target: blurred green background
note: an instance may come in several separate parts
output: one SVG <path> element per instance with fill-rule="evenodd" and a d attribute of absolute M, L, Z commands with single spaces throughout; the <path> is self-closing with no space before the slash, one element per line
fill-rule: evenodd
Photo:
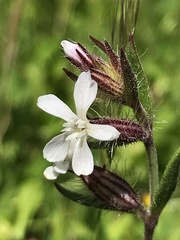
<path fill-rule="evenodd" d="M 59 133 L 60 127 L 59 120 L 41 111 L 36 105 L 38 96 L 50 93 L 56 94 L 72 107 L 73 84 L 65 75 L 62 66 L 77 72 L 64 57 L 59 43 L 64 39 L 69 39 L 81 42 L 85 46 L 92 52 L 97 52 L 88 38 L 90 34 L 101 40 L 107 39 L 111 42 L 111 34 L 112 18 L 114 13 L 115 1 L 111 0 L 88 1 L 80 0 L 5 0 L 0 0 L 0 6 L 1 11 L 0 32 L 1 75 L 0 80 L 0 239 L 15 240 L 25 239 L 70 240 L 120 240 L 141 239 L 143 228 L 141 223 L 135 216 L 116 212 L 103 211 L 98 222 L 99 211 L 82 206 L 72 202 L 59 194 L 51 181 L 47 181 L 43 176 L 44 169 L 48 166 L 48 162 L 43 159 L 42 152 L 43 147 L 51 138 Z M 155 118 L 155 139 L 158 152 L 160 173 L 161 174 L 173 152 L 179 146 L 180 126 L 180 73 L 180 0 L 147 0 L 141 2 L 136 31 L 136 43 L 141 60 L 151 86 Z M 120 150 L 122 167 L 119 173 L 135 186 L 138 193 L 142 195 L 148 192 L 148 185 L 147 168 L 144 150 L 142 144 L 136 144 Z M 178 240 L 180 235 L 179 221 L 180 217 L 180 185 L 178 185 L 171 201 L 164 210 L 155 234 L 155 240 Z M 61 175 L 57 181 L 61 182 Z"/>

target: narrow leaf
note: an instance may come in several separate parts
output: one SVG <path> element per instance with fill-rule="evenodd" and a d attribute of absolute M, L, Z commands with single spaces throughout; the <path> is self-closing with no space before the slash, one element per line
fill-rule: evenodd
<path fill-rule="evenodd" d="M 153 114 L 152 109 L 152 105 L 151 101 L 150 94 L 149 86 L 147 78 L 144 72 L 138 55 L 134 39 L 134 33 L 132 32 L 129 37 L 129 40 L 125 46 L 124 50 L 127 58 L 132 68 L 132 70 L 137 80 L 138 96 L 138 97 L 140 101 L 147 113 L 150 119 L 152 120 Z"/>
<path fill-rule="evenodd" d="M 54 184 L 58 191 L 71 200 L 75 202 L 86 206 L 91 207 L 102 209 L 109 210 L 116 210 L 116 209 L 110 206 L 104 202 L 100 201 L 95 196 L 91 195 L 86 195 L 75 192 L 68 189 L 55 182 Z"/>
<path fill-rule="evenodd" d="M 176 187 L 178 180 L 180 165 L 180 148 L 179 148 L 172 157 L 165 169 L 164 173 L 160 182 L 160 184 L 155 197 L 155 202 L 152 207 L 151 211 L 156 214 L 160 214 L 163 209 L 170 199 Z"/>

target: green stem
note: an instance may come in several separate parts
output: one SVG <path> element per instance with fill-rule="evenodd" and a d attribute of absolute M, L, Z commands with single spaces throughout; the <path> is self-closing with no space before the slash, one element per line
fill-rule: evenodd
<path fill-rule="evenodd" d="M 146 111 L 145 110 L 139 100 L 135 100 L 137 101 L 132 102 L 132 108 L 136 110 L 134 111 L 137 119 L 143 128 L 146 129 L 148 136 L 147 140 L 144 143 L 146 150 L 147 157 L 148 161 L 149 175 L 149 189 L 150 193 L 151 205 L 152 205 L 154 201 L 155 195 L 159 182 L 158 166 L 158 162 L 157 153 L 152 133 L 152 122 L 149 118 Z"/>
<path fill-rule="evenodd" d="M 149 176 L 149 190 L 150 192 L 151 206 L 154 202 L 154 200 L 156 192 L 158 187 L 159 181 L 158 166 L 158 162 L 157 153 L 152 135 L 150 135 L 148 139 L 144 144 L 146 149 L 147 158 L 148 158 Z"/>

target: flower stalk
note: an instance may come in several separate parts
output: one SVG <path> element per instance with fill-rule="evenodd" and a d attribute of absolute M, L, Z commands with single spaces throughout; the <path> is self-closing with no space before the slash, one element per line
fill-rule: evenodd
<path fill-rule="evenodd" d="M 149 172 L 148 170 L 149 178 L 149 191 L 150 195 L 151 205 L 154 204 L 154 198 L 158 187 L 159 181 L 158 161 L 157 153 L 154 141 L 152 130 L 152 123 L 150 119 L 148 117 L 147 113 L 140 102 L 138 100 L 136 107 L 133 109 L 137 109 L 134 112 L 137 119 L 140 125 L 143 126 L 144 129 L 146 129 L 147 137 L 144 142 L 145 149 L 146 151 L 148 166 Z"/>
<path fill-rule="evenodd" d="M 148 162 L 149 176 L 149 189 L 151 202 L 151 206 L 155 204 L 155 197 L 158 187 L 159 184 L 158 163 L 157 153 L 152 135 L 150 135 L 148 139 L 145 141 L 144 145 L 145 145 Z"/>

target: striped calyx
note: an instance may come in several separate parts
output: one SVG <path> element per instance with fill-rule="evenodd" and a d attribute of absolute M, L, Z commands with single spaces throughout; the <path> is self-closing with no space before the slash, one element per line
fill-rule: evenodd
<path fill-rule="evenodd" d="M 93 174 L 87 175 L 89 176 L 81 175 L 82 179 L 89 189 L 103 204 L 104 201 L 104 204 L 109 205 L 109 209 L 112 210 L 122 211 L 127 212 L 133 212 L 137 209 L 139 209 L 140 203 L 137 195 L 133 189 L 124 179 L 113 173 L 104 168 L 103 168 L 96 166 L 95 167 L 92 173 Z"/>
<path fill-rule="evenodd" d="M 107 124 L 116 128 L 120 133 L 119 137 L 116 140 L 116 144 L 119 145 L 124 145 L 135 142 L 140 141 L 144 142 L 147 138 L 148 136 L 148 132 L 147 132 L 137 123 L 132 120 L 127 119 L 111 118 L 94 118 L 96 119 L 92 119 L 89 121 L 93 124 L 100 124 L 105 125 Z"/>

